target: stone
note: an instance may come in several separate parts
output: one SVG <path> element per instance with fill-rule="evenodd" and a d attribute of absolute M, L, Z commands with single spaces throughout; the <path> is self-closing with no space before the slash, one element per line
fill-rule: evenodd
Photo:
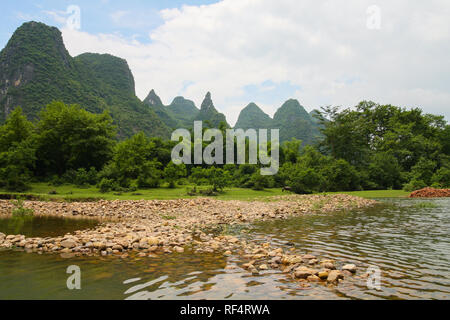
<path fill-rule="evenodd" d="M 297 268 L 294 273 L 294 276 L 299 279 L 305 279 L 312 275 L 318 274 L 317 273 L 317 271 L 309 268 L 302 266 L 298 268 Z"/>
<path fill-rule="evenodd" d="M 319 271 L 318 276 L 320 279 L 325 280 L 328 278 L 329 272 L 327 271 Z"/>
<path fill-rule="evenodd" d="M 123 251 L 123 247 L 121 245 L 117 244 L 116 244 L 112 246 L 112 250 L 121 251 Z"/>
<path fill-rule="evenodd" d="M 64 248 L 66 248 L 70 249 L 76 247 L 76 245 L 77 245 L 75 241 L 71 240 L 66 240 L 61 242 L 61 246 Z"/>
<path fill-rule="evenodd" d="M 175 248 L 174 246 L 174 250 L 178 253 L 184 253 L 184 251 L 185 251 L 183 247 L 176 246 Z"/>
<path fill-rule="evenodd" d="M 268 270 L 268 266 L 265 264 L 263 264 L 259 266 L 259 270 Z"/>
<path fill-rule="evenodd" d="M 277 256 L 273 257 L 270 261 L 270 263 L 275 264 L 281 264 L 282 260 L 281 257 Z"/>
<path fill-rule="evenodd" d="M 337 270 L 332 270 L 331 272 L 330 270 L 327 280 L 328 283 L 337 284 L 339 279 L 344 279 L 344 276 L 341 271 Z"/>
<path fill-rule="evenodd" d="M 254 268 L 253 264 L 249 263 L 246 263 L 241 266 L 245 269 L 249 269 Z"/>
<path fill-rule="evenodd" d="M 311 275 L 307 277 L 307 280 L 310 282 L 316 282 L 320 281 L 320 277 L 319 277 L 315 275 Z"/>
<path fill-rule="evenodd" d="M 352 273 L 356 273 L 357 268 L 356 265 L 352 264 L 347 264 L 343 266 L 342 269 L 343 270 L 344 270 L 348 271 Z"/>
<path fill-rule="evenodd" d="M 152 246 L 157 245 L 161 242 L 160 241 L 157 237 L 150 237 L 146 238 L 146 240 L 148 244 L 148 245 Z"/>
<path fill-rule="evenodd" d="M 330 262 L 321 262 L 321 267 L 326 269 L 335 270 L 336 268 L 334 264 Z"/>
<path fill-rule="evenodd" d="M 99 250 L 103 250 L 106 249 L 106 245 L 102 242 L 94 242 L 93 245 L 93 247 Z"/>

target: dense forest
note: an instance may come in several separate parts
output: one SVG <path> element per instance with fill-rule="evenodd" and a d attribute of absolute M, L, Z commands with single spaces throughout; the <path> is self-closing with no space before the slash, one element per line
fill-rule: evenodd
<path fill-rule="evenodd" d="M 303 146 L 301 141 L 293 139 L 282 144 L 280 150 L 280 171 L 274 176 L 260 176 L 259 166 L 250 164 L 209 166 L 191 165 L 176 165 L 171 162 L 171 150 L 178 143 L 157 137 L 150 137 L 141 132 L 121 142 L 117 138 L 117 129 L 107 111 L 100 114 L 94 114 L 77 105 L 67 105 L 61 102 L 52 102 L 41 111 L 37 120 L 29 121 L 20 108 L 15 109 L 0 128 L 0 187 L 12 191 L 26 191 L 32 182 L 44 181 L 52 185 L 73 184 L 80 186 L 96 185 L 102 192 L 134 190 L 164 186 L 173 187 L 180 185 L 208 185 L 213 192 L 232 186 L 261 190 L 265 188 L 289 186 L 296 193 L 385 189 L 398 189 L 413 190 L 427 186 L 450 187 L 450 127 L 442 116 L 425 114 L 419 109 L 405 109 L 390 105 L 381 105 L 370 102 L 362 102 L 354 108 L 342 109 L 328 107 L 314 113 L 323 138 L 314 145 Z M 220 123 L 219 128 L 224 131 L 227 127 L 226 123 Z"/>

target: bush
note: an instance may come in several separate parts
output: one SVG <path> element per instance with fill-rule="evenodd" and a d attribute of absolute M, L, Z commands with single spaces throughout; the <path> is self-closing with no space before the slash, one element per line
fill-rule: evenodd
<path fill-rule="evenodd" d="M 436 171 L 432 178 L 433 185 L 439 185 L 441 189 L 442 188 L 450 188 L 450 169 L 445 167 L 443 167 Z"/>
<path fill-rule="evenodd" d="M 310 168 L 300 169 L 296 170 L 295 175 L 291 179 L 289 185 L 295 193 L 300 194 L 310 194 L 319 191 L 320 186 L 321 176 L 314 170 Z"/>
<path fill-rule="evenodd" d="M 249 181 L 250 186 L 253 190 L 260 191 L 264 190 L 266 188 L 270 188 L 274 186 L 274 181 L 272 177 L 270 176 L 265 176 L 261 175 L 258 171 L 251 176 L 250 183 Z"/>
<path fill-rule="evenodd" d="M 99 184 L 98 183 L 98 188 L 99 188 L 101 193 L 105 193 L 113 191 L 117 191 L 120 187 L 118 184 L 118 183 L 111 179 L 103 178 Z"/>
<path fill-rule="evenodd" d="M 428 186 L 423 180 L 419 180 L 413 179 L 408 183 L 404 185 L 403 190 L 406 192 L 411 192 L 413 191 L 422 189 Z"/>

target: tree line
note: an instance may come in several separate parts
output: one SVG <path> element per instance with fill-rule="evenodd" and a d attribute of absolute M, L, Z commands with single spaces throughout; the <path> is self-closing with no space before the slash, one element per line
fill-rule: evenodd
<path fill-rule="evenodd" d="M 53 102 L 40 112 L 39 120 L 31 123 L 22 113 L 22 108 L 17 108 L 11 112 L 4 125 L 0 126 L 0 187 L 12 191 L 26 191 L 32 182 L 47 182 L 52 185 L 73 184 L 80 186 L 97 186 L 102 192 L 117 191 L 127 191 L 164 186 L 172 188 L 178 185 L 208 185 L 213 192 L 232 186 L 260 190 L 268 188 L 289 186 L 295 193 L 389 189 L 404 189 L 409 191 L 427 186 L 443 188 L 450 187 L 450 127 L 442 116 L 424 114 L 419 108 L 409 110 L 390 105 L 381 105 L 365 101 L 354 108 L 342 109 L 327 106 L 315 115 L 321 126 L 322 139 L 313 145 L 303 146 L 301 141 L 293 139 L 280 146 L 280 171 L 274 176 L 260 176 L 260 164 L 222 165 L 218 166 L 186 165 L 175 165 L 171 160 L 171 151 L 177 142 L 147 136 L 141 132 L 124 141 L 117 141 L 117 129 L 108 113 L 93 114 L 76 105 L 67 105 L 61 102 Z M 225 130 L 227 126 L 223 125 L 218 129 Z"/>

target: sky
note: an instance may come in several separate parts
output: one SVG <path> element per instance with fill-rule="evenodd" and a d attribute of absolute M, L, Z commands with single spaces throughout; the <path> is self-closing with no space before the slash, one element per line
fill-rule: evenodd
<path fill-rule="evenodd" d="M 135 77 L 137 96 L 143 100 L 152 88 L 167 105 L 177 96 L 183 96 L 200 105 L 206 93 L 210 90 L 216 108 L 225 114 L 230 124 L 234 124 L 241 109 L 251 102 L 255 102 L 271 116 L 287 99 L 296 98 L 308 111 L 329 105 L 351 107 L 364 100 L 410 108 L 419 106 L 427 113 L 444 115 L 450 120 L 450 4 L 447 0 L 416 1 L 398 0 L 393 1 L 381 0 L 179 0 L 162 1 L 146 0 L 74 0 L 66 1 L 56 0 L 38 1 L 2 2 L 2 18 L 0 22 L 0 47 L 4 47 L 16 28 L 25 22 L 34 20 L 58 27 L 62 32 L 65 44 L 72 57 L 85 52 L 108 53 L 126 59 Z"/>

